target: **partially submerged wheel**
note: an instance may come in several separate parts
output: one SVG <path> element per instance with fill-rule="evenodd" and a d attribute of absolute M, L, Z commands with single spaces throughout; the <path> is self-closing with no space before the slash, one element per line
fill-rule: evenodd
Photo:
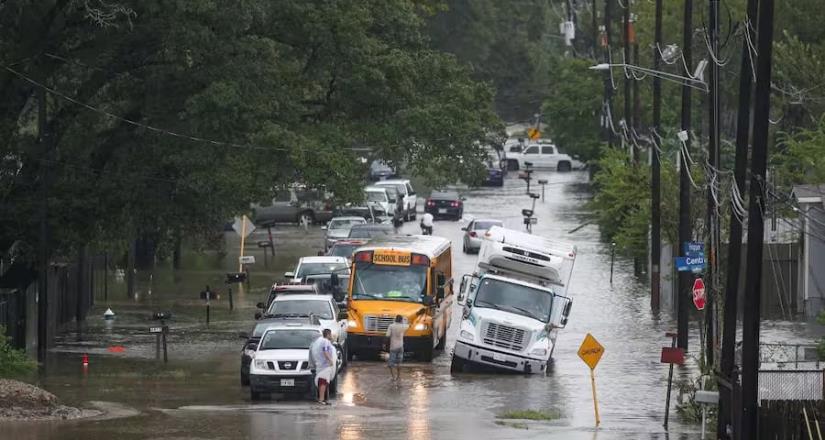
<path fill-rule="evenodd" d="M 459 373 L 463 372 L 465 364 L 465 361 L 454 354 L 452 357 L 451 365 L 450 370 L 451 373 Z"/>

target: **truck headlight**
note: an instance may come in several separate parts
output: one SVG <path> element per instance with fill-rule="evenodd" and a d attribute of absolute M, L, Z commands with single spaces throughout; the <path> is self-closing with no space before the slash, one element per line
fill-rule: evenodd
<path fill-rule="evenodd" d="M 266 361 L 262 360 L 256 360 L 254 361 L 256 369 L 267 369 L 267 365 Z"/>
<path fill-rule="evenodd" d="M 547 349 L 541 348 L 535 348 L 537 349 L 533 349 L 531 352 L 532 355 L 541 356 L 546 356 L 547 354 Z"/>
<path fill-rule="evenodd" d="M 357 322 L 354 320 L 349 320 L 348 319 L 347 324 L 349 328 L 353 328 L 357 327 Z"/>
<path fill-rule="evenodd" d="M 251 358 L 254 358 L 256 352 L 255 350 L 247 349 L 243 351 L 245 355 Z"/>
<path fill-rule="evenodd" d="M 470 340 L 468 341 L 472 341 L 474 340 L 474 336 L 473 333 L 463 330 L 461 330 L 460 333 L 460 338 Z"/>
<path fill-rule="evenodd" d="M 428 329 L 428 328 L 427 324 L 421 323 L 419 323 L 414 326 L 414 330 L 417 331 L 423 331 Z"/>

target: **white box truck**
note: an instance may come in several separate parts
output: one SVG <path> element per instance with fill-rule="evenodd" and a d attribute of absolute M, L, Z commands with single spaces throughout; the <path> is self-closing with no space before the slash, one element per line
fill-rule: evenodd
<path fill-rule="evenodd" d="M 466 364 L 479 364 L 508 371 L 528 373 L 544 373 L 552 357 L 558 330 L 566 325 L 573 301 L 566 295 L 576 256 L 576 247 L 570 244 L 548 240 L 538 236 L 494 226 L 485 235 L 479 256 L 476 272 L 463 276 L 458 302 L 465 305 L 453 354 L 451 372 L 461 372 Z"/>

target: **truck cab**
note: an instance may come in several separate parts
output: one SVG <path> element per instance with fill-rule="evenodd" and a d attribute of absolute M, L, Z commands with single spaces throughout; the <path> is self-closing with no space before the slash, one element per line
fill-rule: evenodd
<path fill-rule="evenodd" d="M 458 300 L 464 307 L 451 365 L 451 372 L 461 372 L 466 364 L 479 364 L 498 369 L 527 373 L 544 373 L 551 359 L 559 329 L 566 327 L 573 300 L 565 296 L 576 255 L 575 246 L 550 241 L 530 234 L 494 226 L 485 235 L 476 272 L 463 276 Z"/>

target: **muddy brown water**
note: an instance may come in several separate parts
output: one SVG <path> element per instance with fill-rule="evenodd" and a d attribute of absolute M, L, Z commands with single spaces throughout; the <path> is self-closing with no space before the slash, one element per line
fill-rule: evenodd
<path fill-rule="evenodd" d="M 254 308 L 273 280 L 292 268 L 298 256 L 313 255 L 323 246 L 323 233 L 317 226 L 305 231 L 287 225 L 273 230 L 277 254 L 266 268 L 257 242 L 265 239 L 266 231 L 256 231 L 247 241 L 247 252 L 256 256 L 250 287 L 234 286 L 235 311 L 229 312 L 223 274 L 237 270 L 238 237 L 227 232 L 225 254 L 186 255 L 180 272 L 158 267 L 150 278 L 142 273 L 136 298 L 126 298 L 123 281 L 112 277 L 107 305 L 99 291 L 97 305 L 80 339 L 72 331 L 63 335 L 39 379 L 41 385 L 58 395 L 65 403 L 83 406 L 88 401 L 116 402 L 136 409 L 140 415 L 118 419 L 46 423 L 4 423 L 0 437 L 18 440 L 39 439 L 189 439 L 330 438 L 353 439 L 392 438 L 422 439 L 535 438 L 582 439 L 698 439 L 700 426 L 683 423 L 674 411 L 669 432 L 662 428 L 667 367 L 659 363 L 659 348 L 669 343 L 664 333 L 675 326 L 671 315 L 650 313 L 647 287 L 633 276 L 630 262 L 617 260 L 612 286 L 609 281 L 610 255 L 595 226 L 586 226 L 571 234 L 566 233 L 584 222 L 584 202 L 589 198 L 586 173 L 535 173 L 549 181 L 544 200 L 536 203 L 538 222 L 533 233 L 576 242 L 579 252 L 569 293 L 575 298 L 568 326 L 559 337 L 552 367 L 546 376 L 501 375 L 480 373 L 449 374 L 449 353 L 440 354 L 431 364 L 405 363 L 400 387 L 393 384 L 382 362 L 354 361 L 343 374 L 335 404 L 324 408 L 300 399 L 251 403 L 247 389 L 239 386 L 239 331 L 252 327 Z M 465 204 L 465 215 L 500 218 L 511 228 L 522 229 L 521 209 L 531 206 L 522 182 L 512 172 L 502 188 L 472 190 Z M 607 349 L 595 372 L 602 426 L 595 430 L 589 371 L 575 353 L 587 332 L 592 333 Z M 460 223 L 438 220 L 433 233 L 453 240 L 455 278 L 473 270 L 476 256 L 462 254 Z M 172 310 L 168 366 L 156 361 L 150 311 Z M 558 410 L 562 418 L 547 422 L 501 422 L 495 416 L 516 409 Z M 766 322 L 763 341 L 808 338 L 806 326 L 788 322 Z M 211 303 L 211 323 L 205 327 L 205 308 L 197 293 L 208 284 L 222 296 Z M 448 334 L 447 350 L 453 345 L 460 309 L 455 307 L 453 325 Z M 691 322 L 691 355 L 698 346 L 698 322 Z M 100 317 L 108 304 L 118 315 L 108 326 Z M 687 378 L 694 372 L 693 361 L 676 371 L 677 378 Z M 418 233 L 418 225 L 408 222 L 403 232 Z M 91 356 L 88 368 L 80 366 L 83 352 Z M 110 353 L 110 346 L 123 346 L 123 353 Z"/>

